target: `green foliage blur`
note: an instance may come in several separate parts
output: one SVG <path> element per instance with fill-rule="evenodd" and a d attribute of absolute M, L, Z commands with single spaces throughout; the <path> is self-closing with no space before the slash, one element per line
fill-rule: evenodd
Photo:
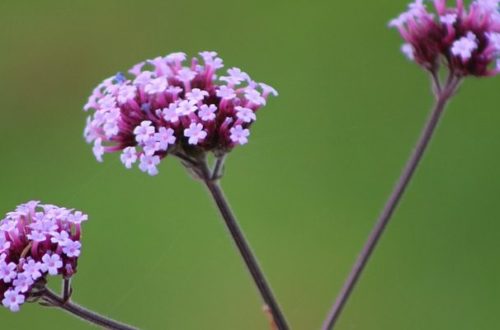
<path fill-rule="evenodd" d="M 217 50 L 228 66 L 239 66 L 257 80 L 271 84 L 281 92 L 261 111 L 249 144 L 230 155 L 223 184 L 234 209 L 294 329 L 318 329 L 403 166 L 432 103 L 428 77 L 399 53 L 400 39 L 396 31 L 387 29 L 387 22 L 405 8 L 407 1 L 380 1 L 276 0 L 230 1 L 128 0 L 0 1 L 0 155 L 0 214 L 31 198 L 84 210 L 91 215 L 84 229 L 83 252 L 74 282 L 74 300 L 89 308 L 144 329 L 189 329 L 245 330 L 268 329 L 259 296 L 203 187 L 189 177 L 173 158 L 162 163 L 159 176 L 151 178 L 137 170 L 126 171 L 116 155 L 106 155 L 104 164 L 97 163 L 82 137 L 86 115 L 81 109 L 92 89 L 105 78 L 144 59 L 180 50 L 192 55 L 203 50 Z M 426 157 L 339 323 L 338 330 L 492 330 L 500 325 L 499 196 L 500 181 L 498 79 L 468 79 L 452 103 Z M 45 329 L 92 329 L 88 325 L 60 311 L 29 304 L 17 315 L 0 308 L 0 328 L 12 330 Z"/>

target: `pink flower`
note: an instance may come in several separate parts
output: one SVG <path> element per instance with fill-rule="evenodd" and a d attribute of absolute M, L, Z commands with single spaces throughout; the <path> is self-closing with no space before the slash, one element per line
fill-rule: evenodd
<path fill-rule="evenodd" d="M 142 155 L 140 158 L 140 162 L 139 167 L 143 172 L 147 172 L 149 175 L 153 176 L 158 174 L 157 166 L 160 162 L 160 158 L 158 156 L 146 155 Z"/>
<path fill-rule="evenodd" d="M 42 264 L 32 259 L 29 259 L 23 266 L 24 274 L 30 277 L 34 280 L 36 280 L 41 277 L 42 277 L 41 268 L 42 268 Z"/>
<path fill-rule="evenodd" d="M 199 123 L 198 124 L 192 123 L 191 123 L 189 127 L 184 130 L 184 136 L 188 138 L 189 138 L 188 143 L 193 145 L 197 144 L 207 136 L 207 132 L 203 130 L 203 125 Z"/>
<path fill-rule="evenodd" d="M 217 111 L 217 107 L 215 105 L 211 104 L 209 105 L 203 104 L 200 108 L 198 114 L 198 116 L 204 121 L 208 121 L 213 120 L 217 117 L 216 116 L 215 112 Z"/>
<path fill-rule="evenodd" d="M 150 138 L 143 143 L 143 150 L 145 155 L 152 156 L 158 151 L 160 150 L 160 145 L 155 136 L 151 136 Z"/>
<path fill-rule="evenodd" d="M 133 82 L 133 84 L 138 86 L 143 87 L 147 85 L 149 86 L 153 76 L 153 73 L 149 71 L 145 71 L 141 72 L 139 70 L 139 73 L 133 73 L 136 77 Z M 152 87 L 148 87 L 148 91 L 150 91 Z"/>
<path fill-rule="evenodd" d="M 67 221 L 73 224 L 79 225 L 80 224 L 88 220 L 88 216 L 80 211 L 76 211 L 73 213 L 68 213 L 67 216 Z"/>
<path fill-rule="evenodd" d="M 6 232 L 4 233 L 8 233 L 16 230 L 17 224 L 17 220 L 7 219 L 3 220 L 5 221 L 0 222 L 0 230 Z"/>
<path fill-rule="evenodd" d="M 183 82 L 187 82 L 192 80 L 196 77 L 197 73 L 188 68 L 182 68 L 178 73 L 176 78 Z"/>
<path fill-rule="evenodd" d="M 35 216 L 40 215 L 39 221 L 35 222 L 29 226 L 34 230 L 40 231 L 43 234 L 51 234 L 56 231 L 58 230 L 58 226 L 55 221 L 55 217 L 51 219 L 52 214 L 48 216 L 47 211 L 45 214 L 41 213 L 35 215 Z"/>
<path fill-rule="evenodd" d="M 137 90 L 135 86 L 125 85 L 119 89 L 118 93 L 117 100 L 120 104 L 124 104 L 131 100 L 135 98 L 137 94 Z"/>
<path fill-rule="evenodd" d="M 257 90 L 253 89 L 247 89 L 245 93 L 245 98 L 250 102 L 254 104 L 254 105 L 261 106 L 266 104 L 266 102 L 265 98 L 261 96 L 261 95 Z"/>
<path fill-rule="evenodd" d="M 210 95 L 209 94 L 207 91 L 206 91 L 196 88 L 192 90 L 190 91 L 192 92 L 187 93 L 186 96 L 187 99 L 192 101 L 197 102 L 203 101 L 204 98 Z"/>
<path fill-rule="evenodd" d="M 27 238 L 35 242 L 42 242 L 46 241 L 47 237 L 45 234 L 40 231 L 34 230 L 30 232 L 32 233 L 27 234 Z"/>
<path fill-rule="evenodd" d="M 186 54 L 181 52 L 175 52 L 177 53 L 172 53 L 166 56 L 165 59 L 166 63 L 171 64 L 175 64 L 179 65 L 180 64 L 184 61 L 186 60 Z"/>
<path fill-rule="evenodd" d="M 20 273 L 17 277 L 13 282 L 14 289 L 21 293 L 23 293 L 27 292 L 34 283 L 34 281 L 31 276 L 28 276 L 28 275 L 24 273 Z"/>
<path fill-rule="evenodd" d="M 11 243 L 9 242 L 4 234 L 0 232 L 0 253 L 1 253 L 10 248 Z"/>
<path fill-rule="evenodd" d="M 150 139 L 150 137 L 154 134 L 155 130 L 155 129 L 152 125 L 152 121 L 142 121 L 140 125 L 135 128 L 133 132 L 134 133 L 136 138 L 135 138 L 137 142 L 142 143 L 143 143 Z"/>
<path fill-rule="evenodd" d="M 233 89 L 223 85 L 217 90 L 216 95 L 222 99 L 227 100 L 231 100 L 235 98 L 237 96 L 234 90 Z"/>
<path fill-rule="evenodd" d="M 150 80 L 146 85 L 145 84 L 144 90 L 147 94 L 151 94 L 150 95 L 164 92 L 167 89 L 168 83 L 165 77 L 160 77 L 158 78 Z"/>
<path fill-rule="evenodd" d="M 187 116 L 194 112 L 198 109 L 196 105 L 197 102 L 192 100 L 184 100 L 180 102 L 176 110 L 176 113 L 180 116 Z"/>
<path fill-rule="evenodd" d="M 210 69 L 216 70 L 221 69 L 223 66 L 223 61 L 221 58 L 217 57 L 218 53 L 211 51 L 205 51 L 199 53 L 201 57 L 202 57 L 204 61 L 206 66 L 212 68 Z"/>
<path fill-rule="evenodd" d="M 160 112 L 160 116 L 167 122 L 171 123 L 175 123 L 179 121 L 179 115 L 177 111 L 178 105 L 175 103 L 171 103 L 168 107 L 161 110 Z"/>
<path fill-rule="evenodd" d="M 264 83 L 260 83 L 259 85 L 260 85 L 263 91 L 263 96 L 266 97 L 269 95 L 278 96 L 278 94 L 277 90 L 270 86 Z"/>
<path fill-rule="evenodd" d="M 249 79 L 249 75 L 242 71 L 238 68 L 232 68 L 228 70 L 229 76 L 225 76 L 220 78 L 221 81 L 226 81 L 229 85 L 233 86 L 238 85 L 244 81 Z"/>
<path fill-rule="evenodd" d="M 180 93 L 184 91 L 183 89 L 177 86 L 169 86 L 169 88 L 167 88 L 166 92 L 171 95 L 173 99 L 176 99 Z"/>
<path fill-rule="evenodd" d="M 236 113 L 236 117 L 246 123 L 249 123 L 256 120 L 256 116 L 254 112 L 251 109 L 239 106 L 237 106 L 236 108 L 235 106 Z"/>
<path fill-rule="evenodd" d="M 13 312 L 18 312 L 20 308 L 20 304 L 21 306 L 25 301 L 25 296 L 19 293 L 17 290 L 13 289 L 8 289 L 4 294 L 4 298 L 2 301 L 3 306 L 9 309 Z"/>
<path fill-rule="evenodd" d="M 413 46 L 410 44 L 406 43 L 402 45 L 401 48 L 402 53 L 410 60 L 413 61 L 415 58 Z"/>
<path fill-rule="evenodd" d="M 64 247 L 63 248 L 63 252 L 69 257 L 79 257 L 80 254 L 81 244 L 79 241 L 76 241 L 68 240 Z"/>
<path fill-rule="evenodd" d="M 103 161 L 102 157 L 104 153 L 104 149 L 102 145 L 102 140 L 101 138 L 97 138 L 94 143 L 93 151 L 94 155 L 99 162 L 101 162 Z"/>
<path fill-rule="evenodd" d="M 17 276 L 17 272 L 15 271 L 17 267 L 16 266 L 13 262 L 7 263 L 5 261 L 1 261 L 3 262 L 0 262 L 0 280 L 1 280 L 5 283 L 9 283 Z"/>
<path fill-rule="evenodd" d="M 457 22 L 457 19 L 458 15 L 454 13 L 450 14 L 448 14 L 441 16 L 440 17 L 440 22 L 447 25 L 451 26 Z"/>
<path fill-rule="evenodd" d="M 120 158 L 121 160 L 123 164 L 124 164 L 126 168 L 130 169 L 135 162 L 136 162 L 138 158 L 137 153 L 135 147 L 128 147 L 123 150 L 122 156 L 121 154 Z"/>
<path fill-rule="evenodd" d="M 186 54 L 180 52 L 141 62 L 128 71 L 130 75 L 119 74 L 106 80 L 95 88 L 84 109 L 90 113 L 84 133 L 87 142 L 95 144 L 93 150 L 98 161 L 102 161 L 104 153 L 121 152 L 120 159 L 127 169 L 139 160 L 139 169 L 151 175 L 157 175 L 160 161 L 170 155 L 185 159 L 208 153 L 220 155 L 228 153 L 237 146 L 246 143 L 250 128 L 256 119 L 256 112 L 266 104 L 268 96 L 277 96 L 276 90 L 267 84 L 254 82 L 247 73 L 238 68 L 231 68 L 222 76 L 217 71 L 223 67 L 223 60 L 214 52 L 206 51 L 200 53 L 202 59 L 187 60 Z M 238 133 L 231 135 L 231 130 Z M 241 129 L 235 129 L 239 125 Z"/>
<path fill-rule="evenodd" d="M 51 241 L 52 243 L 57 244 L 62 247 L 63 246 L 65 246 L 68 242 L 70 237 L 68 233 L 69 232 L 63 231 L 60 232 L 56 232 L 52 234 Z"/>
<path fill-rule="evenodd" d="M 248 129 L 243 129 L 242 125 L 237 125 L 237 126 L 230 129 L 230 140 L 236 144 L 243 145 L 247 143 L 248 141 L 248 137 L 250 133 Z"/>
<path fill-rule="evenodd" d="M 176 137 L 174 135 L 174 130 L 170 128 L 160 127 L 159 132 L 155 134 L 155 138 L 156 140 L 159 144 L 159 149 L 165 151 L 167 150 L 169 145 L 173 145 L 176 141 Z"/>
<path fill-rule="evenodd" d="M 51 275 L 56 275 L 58 274 L 58 270 L 62 268 L 63 264 L 61 258 L 58 254 L 54 254 L 50 255 L 49 254 L 45 254 L 42 258 L 42 263 L 43 261 L 42 267 L 43 271 L 47 272 Z M 78 257 L 80 253 L 80 245 L 76 246 L 72 248 L 73 253 L 72 254 L 74 255 L 69 255 L 69 254 L 65 252 L 69 257 Z M 71 243 L 67 243 L 65 244 L 65 248 L 72 244 L 77 243 L 79 244 L 79 242 L 72 242 L 71 240 Z"/>
<path fill-rule="evenodd" d="M 465 62 L 471 58 L 473 53 L 478 47 L 477 39 L 473 33 L 469 32 L 467 35 L 459 39 L 454 42 L 451 48 L 451 53 L 454 55 L 459 57 Z"/>

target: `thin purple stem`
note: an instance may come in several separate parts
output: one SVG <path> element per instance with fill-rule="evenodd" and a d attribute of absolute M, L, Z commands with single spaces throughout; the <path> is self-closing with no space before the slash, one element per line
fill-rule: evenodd
<path fill-rule="evenodd" d="M 213 168 L 211 180 L 217 180 L 221 178 L 223 174 L 224 164 L 224 160 L 225 162 L 226 155 L 221 155 L 223 156 L 217 157 L 214 168 Z"/>
<path fill-rule="evenodd" d="M 71 283 L 71 279 L 70 278 L 67 278 L 63 279 L 63 300 L 65 301 L 69 301 L 70 298 L 72 293 Z"/>
<path fill-rule="evenodd" d="M 78 317 L 88 322 L 106 329 L 117 330 L 137 330 L 137 328 L 115 321 L 106 317 L 84 308 L 70 301 L 65 301 L 64 298 L 60 297 L 49 289 L 47 288 L 43 291 L 42 298 L 48 306 L 57 307 L 62 309 L 73 315 Z"/>
<path fill-rule="evenodd" d="M 366 242 L 359 256 L 341 290 L 331 310 L 323 324 L 322 330 L 333 329 L 344 307 L 381 237 L 409 183 L 419 164 L 441 118 L 447 104 L 450 99 L 454 94 L 460 82 L 460 78 L 450 74 L 445 87 L 441 89 L 437 73 L 433 75 L 435 85 L 436 101 L 434 108 L 431 112 L 413 152 L 404 169 L 384 208 Z"/>
<path fill-rule="evenodd" d="M 244 261 L 260 293 L 265 304 L 273 318 L 273 320 L 279 330 L 288 330 L 289 327 L 283 314 L 277 302 L 260 266 L 247 241 L 235 217 L 223 192 L 216 175 L 214 176 L 217 172 L 213 173 L 209 170 L 205 161 L 201 165 L 202 179 L 209 191 L 221 215 L 225 222 L 226 226 Z M 218 171 L 220 170 L 217 165 L 215 170 Z"/>

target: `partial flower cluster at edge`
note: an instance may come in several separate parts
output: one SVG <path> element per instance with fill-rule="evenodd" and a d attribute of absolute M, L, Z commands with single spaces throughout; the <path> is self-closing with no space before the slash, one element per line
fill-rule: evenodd
<path fill-rule="evenodd" d="M 64 279 L 69 279 L 76 273 L 78 260 L 81 248 L 81 224 L 89 217 L 81 212 L 52 205 L 41 204 L 37 201 L 31 201 L 17 207 L 15 211 L 8 213 L 4 219 L 0 221 L 0 296 L 3 306 L 16 313 L 22 304 L 36 297 L 36 288 L 44 287 L 47 276 L 62 275 Z"/>
<path fill-rule="evenodd" d="M 417 0 L 410 4 L 408 10 L 390 22 L 389 26 L 397 28 L 406 43 L 402 46 L 402 50 L 409 59 L 414 61 L 429 71 L 435 71 L 439 65 L 442 57 L 451 71 L 457 76 L 492 76 L 500 73 L 500 19 L 499 6 L 500 0 L 474 0 L 467 9 L 463 0 L 457 0 L 455 6 L 449 7 L 446 0 L 433 0 L 435 12 L 429 12 L 424 0 Z"/>

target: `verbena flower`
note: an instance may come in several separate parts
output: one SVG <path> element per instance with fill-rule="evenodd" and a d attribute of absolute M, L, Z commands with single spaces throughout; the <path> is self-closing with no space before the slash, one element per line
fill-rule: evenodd
<path fill-rule="evenodd" d="M 139 63 L 129 70 L 130 75 L 119 74 L 107 79 L 94 90 L 84 109 L 93 113 L 88 117 L 84 135 L 88 143 L 94 143 L 93 150 L 98 161 L 102 161 L 103 154 L 107 152 L 121 152 L 121 160 L 126 168 L 132 168 L 136 162 L 141 170 L 151 175 L 158 174 L 157 166 L 163 158 L 170 154 L 181 158 L 208 152 L 221 156 L 232 150 L 235 146 L 247 143 L 251 125 L 256 119 L 255 113 L 264 106 L 269 95 L 277 95 L 276 90 L 266 84 L 254 82 L 248 74 L 237 68 L 231 68 L 220 77 L 217 72 L 223 68 L 223 62 L 215 52 L 200 52 L 202 62 L 197 57 L 186 63 L 185 53 L 176 53 Z"/>
<path fill-rule="evenodd" d="M 78 258 L 80 254 L 81 223 L 87 220 L 87 216 L 81 212 L 55 206 L 41 204 L 37 201 L 31 201 L 17 207 L 15 211 L 8 213 L 6 217 L 0 221 L 0 296 L 3 306 L 14 312 L 18 311 L 21 305 L 36 294 L 36 289 L 44 286 L 48 275 L 61 275 L 66 279 L 71 278 L 76 272 Z"/>
<path fill-rule="evenodd" d="M 440 59 L 443 58 L 450 70 L 457 76 L 493 76 L 500 72 L 500 20 L 499 6 L 500 0 L 474 0 L 467 9 L 464 5 L 463 0 L 457 0 L 455 7 L 448 7 L 445 0 L 433 0 L 435 12 L 429 12 L 423 0 L 417 0 L 409 5 L 409 9 L 398 17 L 390 22 L 389 26 L 397 28 L 406 42 L 402 47 L 402 51 L 409 59 L 414 61 L 428 70 L 435 71 L 439 64 Z"/>

